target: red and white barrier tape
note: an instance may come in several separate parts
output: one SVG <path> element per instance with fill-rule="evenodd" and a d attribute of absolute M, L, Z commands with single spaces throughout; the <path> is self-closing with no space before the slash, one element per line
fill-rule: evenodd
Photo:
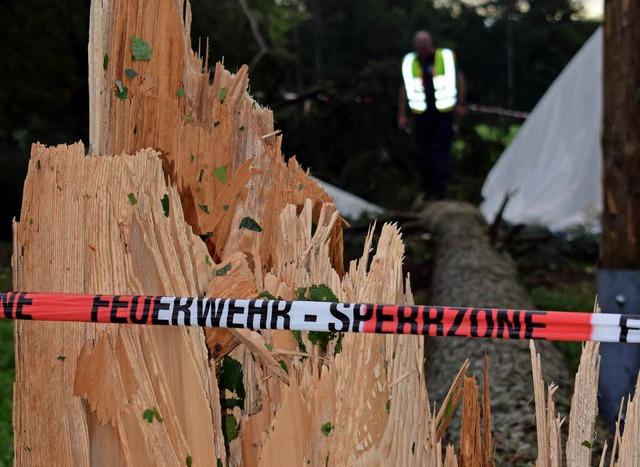
<path fill-rule="evenodd" d="M 10 292 L 0 294 L 0 317 L 5 319 L 183 326 L 262 329 L 285 329 L 305 331 L 378 333 L 518 339 L 535 339 L 640 343 L 640 316 L 597 313 L 427 306 L 390 305 L 257 299 L 207 298 L 194 298 L 159 296 L 122 296 Z"/>

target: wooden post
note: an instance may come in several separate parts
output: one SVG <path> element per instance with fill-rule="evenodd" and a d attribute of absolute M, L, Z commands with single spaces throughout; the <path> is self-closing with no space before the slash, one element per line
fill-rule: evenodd
<path fill-rule="evenodd" d="M 636 313 L 640 302 L 640 186 L 640 37 L 637 26 L 640 15 L 640 3 L 623 0 L 611 0 L 606 3 L 605 13 L 603 70 L 604 86 L 602 149 L 603 153 L 603 212 L 602 217 L 601 268 L 598 274 L 598 294 L 603 313 Z M 599 381 L 599 409 L 604 420 L 613 428 L 618 415 L 619 401 L 633 391 L 640 365 L 640 346 L 627 344 L 604 344 L 601 348 L 602 364 Z"/>
<path fill-rule="evenodd" d="M 610 0 L 606 2 L 604 36 L 604 107 L 602 140 L 603 158 L 603 199 L 601 267 L 614 269 L 640 269 L 640 52 L 640 31 L 637 26 L 640 19 L 640 3 L 623 0 Z"/>

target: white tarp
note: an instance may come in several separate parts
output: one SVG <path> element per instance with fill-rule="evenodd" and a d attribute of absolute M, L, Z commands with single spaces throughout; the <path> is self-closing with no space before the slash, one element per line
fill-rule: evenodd
<path fill-rule="evenodd" d="M 589 230 L 599 230 L 602 207 L 601 167 L 602 61 L 603 37 L 600 27 L 584 45 L 562 72 L 538 103 L 512 142 L 489 173 L 482 190 L 484 201 L 481 205 L 481 211 L 489 223 L 493 221 L 507 193 L 512 193 L 502 217 L 509 223 L 545 226 L 554 231 L 564 231 L 583 226 Z"/>
<path fill-rule="evenodd" d="M 341 216 L 353 220 L 358 220 L 361 216 L 365 214 L 371 217 L 376 217 L 384 212 L 383 208 L 367 201 L 357 196 L 316 178 L 317 183 L 334 199 L 334 202 Z"/>

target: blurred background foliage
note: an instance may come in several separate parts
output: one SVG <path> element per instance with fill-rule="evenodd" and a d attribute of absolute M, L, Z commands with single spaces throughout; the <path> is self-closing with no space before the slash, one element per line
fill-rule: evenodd
<path fill-rule="evenodd" d="M 262 103 L 274 109 L 277 125 L 284 133 L 283 149 L 287 156 L 294 155 L 318 177 L 388 208 L 405 209 L 411 205 L 419 190 L 412 138 L 396 129 L 397 94 L 401 79 L 400 70 L 401 57 L 410 50 L 413 33 L 420 28 L 431 31 L 436 45 L 454 48 L 468 84 L 468 101 L 477 104 L 529 111 L 599 23 L 583 18 L 580 6 L 569 0 L 495 0 L 476 2 L 475 7 L 461 1 L 315 0 L 249 0 L 248 4 L 258 22 L 267 50 L 261 49 L 237 0 L 224 0 L 214 10 L 205 2 L 193 2 L 194 19 L 193 37 L 210 37 L 210 59 L 224 58 L 225 65 L 233 71 L 244 63 L 252 63 L 251 74 L 252 92 Z M 458 125 L 457 141 L 453 148 L 454 177 L 449 196 L 475 203 L 481 201 L 480 190 L 486 174 L 516 132 L 522 121 L 497 115 L 469 113 Z M 230 32 L 230 25 L 238 22 L 245 26 Z"/>
<path fill-rule="evenodd" d="M 318 177 L 386 207 L 405 210 L 418 193 L 412 137 L 396 129 L 396 106 L 402 56 L 410 50 L 412 34 L 418 29 L 430 29 L 436 45 L 454 48 L 468 84 L 468 102 L 529 111 L 599 23 L 584 18 L 579 5 L 569 0 L 477 0 L 475 7 L 458 0 L 411 1 L 369 0 L 193 0 L 193 47 L 203 49 L 208 38 L 210 63 L 220 60 L 233 72 L 245 63 L 250 64 L 251 93 L 263 104 L 273 109 L 277 127 L 284 131 L 283 153 L 295 156 Z M 10 220 L 18 214 L 30 145 L 37 140 L 52 145 L 88 139 L 87 55 L 89 4 L 86 0 L 45 1 L 25 0 L 8 3 L 0 19 L 2 66 L 0 77 L 0 195 L 0 238 L 10 239 Z M 498 115 L 469 113 L 458 125 L 457 139 L 454 145 L 454 178 L 451 197 L 478 203 L 484 177 L 522 121 Z"/>

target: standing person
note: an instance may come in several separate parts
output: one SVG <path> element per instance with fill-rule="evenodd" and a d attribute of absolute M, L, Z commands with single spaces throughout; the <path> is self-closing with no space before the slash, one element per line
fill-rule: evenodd
<path fill-rule="evenodd" d="M 398 107 L 398 128 L 408 129 L 407 106 L 413 115 L 414 121 L 413 125 L 418 153 L 420 174 L 426 199 L 443 199 L 446 194 L 446 186 L 451 174 L 451 158 L 450 154 L 453 135 L 454 114 L 462 118 L 465 112 L 465 89 L 463 76 L 457 71 L 455 54 L 452 50 L 444 48 L 433 48 L 431 35 L 426 31 L 419 31 L 414 34 L 413 43 L 414 52 L 410 52 L 404 57 L 402 65 L 403 85 L 400 89 Z"/>

